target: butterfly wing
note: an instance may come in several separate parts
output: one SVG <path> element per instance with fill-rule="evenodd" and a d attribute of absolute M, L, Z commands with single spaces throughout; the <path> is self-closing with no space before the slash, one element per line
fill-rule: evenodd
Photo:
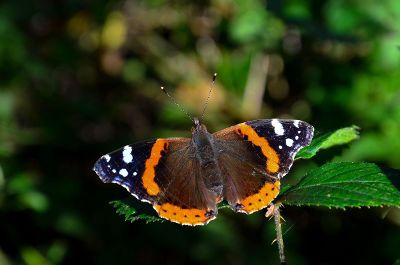
<path fill-rule="evenodd" d="M 156 140 L 151 140 L 131 145 L 127 145 L 108 154 L 102 156 L 94 165 L 93 169 L 104 183 L 115 183 L 120 185 L 126 189 L 136 198 L 142 201 L 149 202 L 154 201 L 154 198 L 150 195 L 145 186 L 143 179 L 144 175 L 150 174 L 149 169 L 146 170 L 146 164 L 143 162 L 150 158 L 153 145 L 155 144 Z"/>
<path fill-rule="evenodd" d="M 193 225 L 204 224 L 215 218 L 216 212 L 216 194 L 204 188 L 204 184 L 200 176 L 196 176 L 201 172 L 190 139 L 186 138 L 170 138 L 143 142 L 132 145 L 128 145 L 111 153 L 102 156 L 94 165 L 94 170 L 103 182 L 110 183 L 116 183 L 127 189 L 132 195 L 138 199 L 152 204 L 160 217 L 182 224 Z"/>
<path fill-rule="evenodd" d="M 295 120 L 282 120 L 274 119 L 272 120 L 256 120 L 243 123 L 225 129 L 214 134 L 220 154 L 218 158 L 224 181 L 224 197 L 229 203 L 234 210 L 246 213 L 252 213 L 268 206 L 279 193 L 280 183 L 280 179 L 288 173 L 293 163 L 295 154 L 303 147 L 309 144 L 313 136 L 313 127 L 306 122 Z"/>

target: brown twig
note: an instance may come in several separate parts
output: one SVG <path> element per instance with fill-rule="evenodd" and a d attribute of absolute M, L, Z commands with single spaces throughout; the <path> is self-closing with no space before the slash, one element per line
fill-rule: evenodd
<path fill-rule="evenodd" d="M 273 207 L 273 214 L 275 223 L 276 235 L 276 241 L 278 245 L 279 254 L 280 262 L 281 265 L 287 265 L 284 251 L 284 244 L 283 240 L 281 224 L 281 220 L 280 209 L 279 210 L 280 204 L 275 204 Z"/>

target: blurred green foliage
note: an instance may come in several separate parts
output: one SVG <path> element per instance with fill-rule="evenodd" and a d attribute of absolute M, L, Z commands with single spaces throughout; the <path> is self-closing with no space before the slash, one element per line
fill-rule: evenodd
<path fill-rule="evenodd" d="M 379 2 L 355 0 L 299 1 L 244 1 L 222 0 L 194 2 L 153 0 L 149 1 L 43 1 L 7 1 L 0 2 L 0 264 L 159 264 L 259 264 L 278 263 L 277 249 L 268 245 L 274 238 L 273 224 L 259 213 L 248 216 L 233 213 L 227 209 L 221 212 L 217 220 L 207 226 L 193 229 L 168 223 L 124 223 L 107 202 L 130 196 L 116 185 L 102 185 L 90 168 L 99 156 L 127 143 L 154 137 L 189 135 L 190 121 L 158 89 L 163 84 L 191 113 L 198 114 L 207 95 L 213 71 L 218 73 L 217 83 L 206 116 L 209 131 L 214 131 L 247 119 L 278 117 L 306 119 L 321 132 L 355 124 L 362 128 L 360 139 L 343 152 L 334 148 L 311 161 L 297 162 L 286 181 L 291 182 L 308 170 L 328 161 L 369 161 L 400 169 L 400 21 L 400 1 L 392 0 Z M 400 212 L 396 209 L 329 211 L 323 209 L 286 207 L 282 212 L 292 229 L 284 235 L 290 264 L 336 264 L 345 261 L 354 264 L 392 264 L 399 258 L 400 232 Z"/>

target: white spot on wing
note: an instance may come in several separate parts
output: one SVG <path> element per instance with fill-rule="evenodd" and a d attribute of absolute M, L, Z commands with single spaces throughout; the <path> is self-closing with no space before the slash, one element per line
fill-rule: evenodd
<path fill-rule="evenodd" d="M 116 173 L 116 170 L 114 169 L 111 170 L 113 171 L 111 172 Z"/>
<path fill-rule="evenodd" d="M 133 176 L 137 176 L 138 173 L 137 172 L 133 172 Z"/>
<path fill-rule="evenodd" d="M 283 135 L 285 131 L 284 130 L 284 129 L 282 125 L 277 119 L 273 119 L 271 123 L 274 128 L 275 134 L 279 135 Z"/>
<path fill-rule="evenodd" d="M 293 123 L 295 127 L 299 128 L 299 120 L 295 120 Z"/>
<path fill-rule="evenodd" d="M 124 168 L 120 170 L 119 173 L 121 176 L 126 177 L 128 175 L 128 171 Z"/>
<path fill-rule="evenodd" d="M 108 154 L 103 156 L 106 160 L 106 162 L 109 162 L 111 158 Z"/>
<path fill-rule="evenodd" d="M 279 147 L 279 149 L 282 149 L 283 148 L 280 144 Z"/>
<path fill-rule="evenodd" d="M 128 145 L 124 147 L 123 152 L 123 159 L 125 163 L 129 163 L 132 162 L 133 158 L 132 153 L 131 155 L 132 149 L 132 147 Z"/>
<path fill-rule="evenodd" d="M 293 143 L 293 140 L 289 138 L 286 139 L 286 144 L 288 147 L 292 147 Z"/>
<path fill-rule="evenodd" d="M 300 138 L 297 136 L 295 136 L 295 140 L 298 140 Z"/>
<path fill-rule="evenodd" d="M 298 133 L 299 134 L 302 132 L 299 130 Z"/>

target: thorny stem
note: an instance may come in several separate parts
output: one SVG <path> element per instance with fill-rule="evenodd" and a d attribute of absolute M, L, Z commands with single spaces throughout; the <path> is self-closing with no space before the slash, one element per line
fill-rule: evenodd
<path fill-rule="evenodd" d="M 280 208 L 279 210 L 280 204 L 275 204 L 273 209 L 273 213 L 275 225 L 276 233 L 276 240 L 278 245 L 280 262 L 281 265 L 285 265 L 287 264 L 286 262 L 284 250 L 284 245 L 281 226 L 281 221 Z"/>

